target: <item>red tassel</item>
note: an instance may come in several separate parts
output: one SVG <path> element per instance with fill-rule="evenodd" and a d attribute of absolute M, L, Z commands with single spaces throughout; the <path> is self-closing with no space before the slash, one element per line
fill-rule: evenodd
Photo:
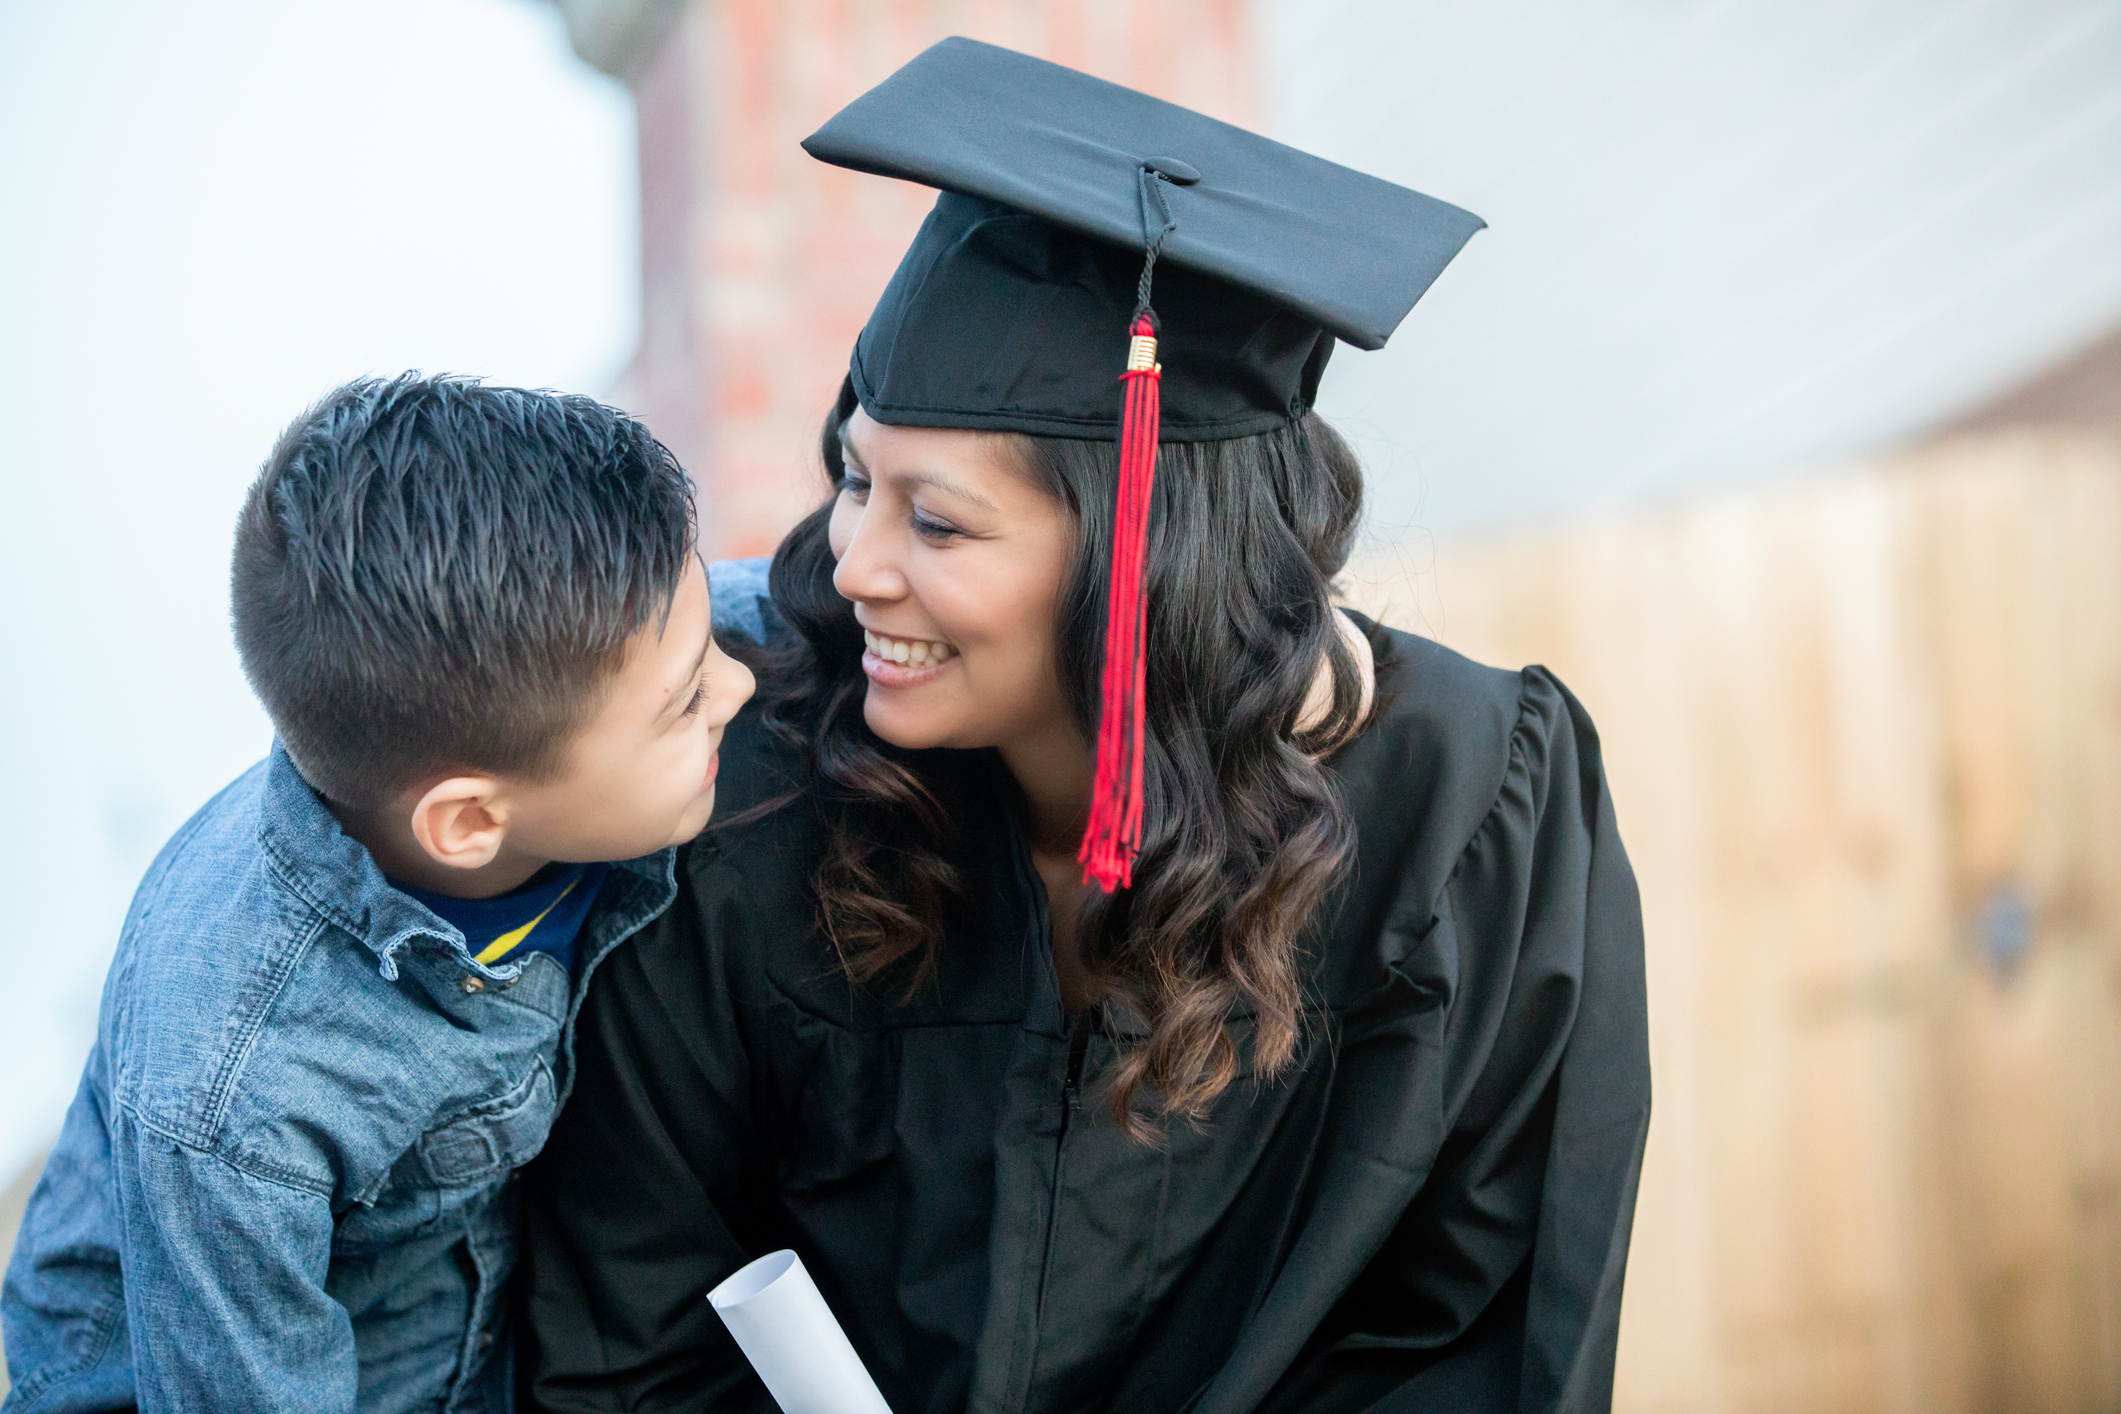
<path fill-rule="evenodd" d="M 1160 433 L 1160 375 L 1153 324 L 1144 315 L 1133 322 L 1124 394 L 1117 502 L 1101 689 L 1096 766 L 1088 825 L 1078 857 L 1084 868 L 1084 882 L 1095 882 L 1105 893 L 1131 886 L 1132 865 L 1140 845 L 1143 810 L 1143 741 L 1145 726 L 1146 555 L 1149 505 Z"/>

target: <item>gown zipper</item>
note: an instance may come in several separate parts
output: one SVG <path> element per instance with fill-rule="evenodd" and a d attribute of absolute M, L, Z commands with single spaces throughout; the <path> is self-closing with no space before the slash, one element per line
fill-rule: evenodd
<path fill-rule="evenodd" d="M 1061 1124 L 1061 1138 L 1064 1143 L 1070 1117 L 1081 1109 L 1081 1077 L 1089 1040 L 1091 1017 L 1088 1011 L 1077 1017 L 1071 1036 L 1069 1058 L 1063 1090 L 1064 1111 Z"/>
<path fill-rule="evenodd" d="M 1059 1210 L 1065 1185 L 1066 1150 L 1073 1119 L 1082 1106 L 1082 1077 L 1092 1025 L 1092 1011 L 1086 1010 L 1075 1018 L 1070 1040 L 1069 1055 L 1062 1093 L 1063 1104 L 1056 1141 L 1053 1187 L 1048 1214 L 1036 1309 L 1041 1323 L 1048 1288 L 1057 1238 Z"/>

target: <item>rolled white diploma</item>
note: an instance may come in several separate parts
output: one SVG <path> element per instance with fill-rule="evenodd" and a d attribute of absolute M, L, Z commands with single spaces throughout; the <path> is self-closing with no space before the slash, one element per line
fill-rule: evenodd
<path fill-rule="evenodd" d="M 713 1289 L 707 1297 L 785 1414 L 887 1414 L 891 1411 L 795 1252 L 783 1249 L 754 1260 Z"/>

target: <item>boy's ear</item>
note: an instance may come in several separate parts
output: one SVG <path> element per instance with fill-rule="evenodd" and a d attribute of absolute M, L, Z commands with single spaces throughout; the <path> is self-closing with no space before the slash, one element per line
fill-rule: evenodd
<path fill-rule="evenodd" d="M 459 776 L 439 782 L 426 791 L 414 805 L 410 822 L 413 835 L 427 855 L 437 863 L 451 868 L 476 869 L 494 861 L 509 830 L 509 811 L 498 799 L 501 785 L 491 777 Z"/>

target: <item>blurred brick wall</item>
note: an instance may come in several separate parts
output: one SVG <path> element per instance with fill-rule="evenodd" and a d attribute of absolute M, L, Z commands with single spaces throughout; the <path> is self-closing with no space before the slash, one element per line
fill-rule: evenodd
<path fill-rule="evenodd" d="M 643 328 L 641 346 L 617 397 L 645 417 L 684 460 L 701 485 L 702 541 L 709 554 L 763 554 L 823 495 L 815 448 L 817 425 L 839 386 L 853 340 L 934 196 L 927 188 L 833 169 L 804 155 L 798 142 L 842 106 L 933 42 L 957 33 L 1029 52 L 1255 127 L 1258 101 L 1251 25 L 1246 0 L 837 0 L 695 0 L 634 72 L 642 175 Z"/>

